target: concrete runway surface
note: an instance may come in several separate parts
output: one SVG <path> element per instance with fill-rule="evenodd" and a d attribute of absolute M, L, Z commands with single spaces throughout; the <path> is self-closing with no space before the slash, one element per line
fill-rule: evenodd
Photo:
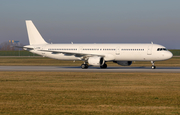
<path fill-rule="evenodd" d="M 119 66 L 113 67 L 109 67 L 106 69 L 101 69 L 98 67 L 90 67 L 87 69 L 81 69 L 80 65 L 79 67 L 75 66 L 0 66 L 0 71 L 49 71 L 66 72 L 125 72 L 129 73 L 136 72 L 148 72 L 152 73 L 150 72 L 157 73 L 180 73 L 180 67 L 157 67 L 157 69 L 151 69 L 151 67 L 117 67 Z"/>

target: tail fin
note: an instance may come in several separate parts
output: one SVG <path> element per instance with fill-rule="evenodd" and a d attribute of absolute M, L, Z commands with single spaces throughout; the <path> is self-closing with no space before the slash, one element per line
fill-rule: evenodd
<path fill-rule="evenodd" d="M 29 41 L 30 45 L 44 44 L 48 44 L 42 37 L 37 29 L 31 20 L 26 20 L 27 31 L 28 33 Z"/>

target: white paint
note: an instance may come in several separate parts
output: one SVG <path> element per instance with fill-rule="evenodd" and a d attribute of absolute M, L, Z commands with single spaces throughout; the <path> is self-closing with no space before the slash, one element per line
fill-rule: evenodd
<path fill-rule="evenodd" d="M 164 46 L 156 44 L 148 43 L 150 44 L 71 44 L 49 44 L 46 42 L 44 40 L 32 22 L 31 20 L 26 21 L 30 45 L 24 46 L 24 49 L 29 50 L 30 52 L 38 54 L 47 57 L 55 59 L 64 60 L 82 60 L 87 61 L 89 57 L 103 57 L 105 62 L 106 61 L 160 61 L 169 59 L 173 56 L 171 52 L 166 50 L 157 51 L 158 48 L 165 48 Z"/>

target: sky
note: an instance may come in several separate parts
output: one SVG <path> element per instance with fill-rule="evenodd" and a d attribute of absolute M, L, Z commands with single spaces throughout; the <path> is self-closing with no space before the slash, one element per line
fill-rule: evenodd
<path fill-rule="evenodd" d="M 7 42 L 5 41 L 12 40 L 18 41 L 25 45 L 29 44 L 25 22 L 25 20 L 32 20 L 35 25 L 43 37 L 47 42 L 58 43 L 72 43 L 70 42 L 79 43 L 152 43 L 160 44 L 170 49 L 180 49 L 180 0 L 0 0 L 0 43 Z"/>

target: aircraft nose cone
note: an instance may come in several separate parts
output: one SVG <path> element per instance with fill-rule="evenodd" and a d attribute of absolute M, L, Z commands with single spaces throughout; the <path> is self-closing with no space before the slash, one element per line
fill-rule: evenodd
<path fill-rule="evenodd" d="M 173 56 L 173 54 L 169 51 L 166 56 L 168 59 L 172 58 Z"/>

